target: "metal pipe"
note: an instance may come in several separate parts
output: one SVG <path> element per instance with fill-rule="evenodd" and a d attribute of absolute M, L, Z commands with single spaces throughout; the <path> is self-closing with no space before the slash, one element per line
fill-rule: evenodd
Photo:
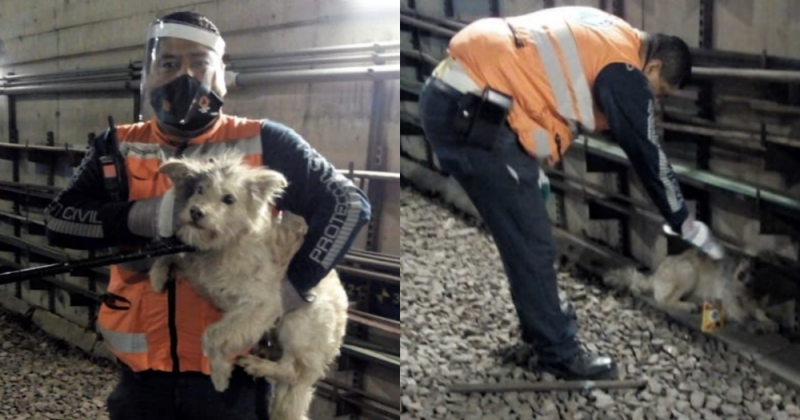
<path fill-rule="evenodd" d="M 800 71 L 780 70 L 752 69 L 697 67 L 692 67 L 692 77 L 703 78 L 731 78 L 746 79 L 769 82 L 797 83 L 800 82 Z"/>
<path fill-rule="evenodd" d="M 44 227 L 44 221 L 36 220 L 31 219 L 26 216 L 23 216 L 19 214 L 6 212 L 4 211 L 0 211 L 0 217 L 4 217 L 10 219 L 16 220 L 28 224 L 33 224 L 38 225 Z"/>
<path fill-rule="evenodd" d="M 297 56 L 306 56 L 349 53 L 371 51 L 382 52 L 400 47 L 400 41 L 386 41 L 384 42 L 366 43 L 337 46 L 301 49 L 290 51 L 282 51 L 263 54 L 235 55 L 231 56 L 231 61 L 241 61 L 259 59 L 268 59 Z"/>
<path fill-rule="evenodd" d="M 131 65 L 124 67 L 111 67 L 36 74 L 10 75 L 0 79 L 0 95 L 9 95 L 72 92 L 117 91 L 136 90 L 137 86 L 132 86 L 141 76 L 141 69 Z M 399 79 L 399 64 L 397 65 L 381 65 L 366 67 L 296 71 L 281 71 L 250 73 L 238 76 L 237 81 L 241 87 L 255 84 L 369 80 Z M 363 51 L 373 51 L 377 53 L 363 57 L 377 61 L 396 59 L 399 53 L 385 53 L 383 51 L 399 47 L 399 41 L 380 43 L 358 44 L 290 51 L 241 57 L 231 63 L 234 68 L 238 61 L 250 59 L 265 59 L 296 56 L 300 57 L 312 54 L 333 54 Z M 356 58 L 351 57 L 302 58 L 286 63 L 266 63 L 262 67 L 272 68 L 289 65 L 355 62 Z M 119 78 L 121 83 L 110 82 Z M 259 67 L 250 65 L 245 68 L 255 68 Z"/>
<path fill-rule="evenodd" d="M 394 263 L 399 264 L 400 260 L 399 256 L 388 254 L 379 253 L 360 249 L 351 249 L 349 252 L 354 255 L 359 255 L 378 260 L 380 260 Z"/>
<path fill-rule="evenodd" d="M 400 278 L 396 276 L 393 276 L 382 273 L 375 272 L 343 266 L 337 266 L 336 269 L 338 272 L 376 281 L 382 281 L 387 283 L 399 285 L 400 283 Z"/>
<path fill-rule="evenodd" d="M 410 49 L 402 48 L 401 51 L 401 55 L 404 56 L 409 57 L 413 59 L 420 60 L 431 65 L 435 66 L 441 61 L 437 59 L 430 55 L 414 49 Z"/>
<path fill-rule="evenodd" d="M 236 55 L 230 57 L 229 65 L 238 61 L 242 61 L 258 59 L 267 59 L 297 56 L 306 56 L 374 51 L 378 53 L 398 48 L 400 45 L 400 41 L 385 41 L 387 42 L 366 43 L 327 47 L 303 49 L 297 50 L 276 52 L 264 54 Z M 80 69 L 47 73 L 35 73 L 6 75 L 0 79 L 7 81 L 26 79 L 43 78 L 56 78 L 68 76 L 86 75 L 110 72 L 128 72 L 142 69 L 142 62 L 137 60 L 132 62 L 126 66 L 113 66 L 88 69 Z"/>
<path fill-rule="evenodd" d="M 706 65 L 706 63 L 715 64 L 723 63 L 726 67 L 747 68 L 753 68 L 761 66 L 773 69 L 796 69 L 800 67 L 800 60 L 796 59 L 759 54 L 745 53 L 726 50 L 708 49 L 691 47 L 690 51 L 693 61 L 699 64 Z"/>
<path fill-rule="evenodd" d="M 547 381 L 531 383 L 521 382 L 477 384 L 455 384 L 450 387 L 449 392 L 458 393 L 493 392 L 524 392 L 528 391 L 537 392 L 562 391 L 580 391 L 594 389 L 638 389 L 642 388 L 647 384 L 647 380 L 601 380 L 593 381 L 590 380 L 586 381 Z"/>
<path fill-rule="evenodd" d="M 702 170 L 695 169 L 677 161 L 672 161 L 671 165 L 679 179 L 697 184 L 710 186 L 774 204 L 782 208 L 793 212 L 800 213 L 800 201 L 788 196 L 764 189 L 760 186 L 750 184 Z M 583 136 L 585 141 L 575 141 L 574 144 L 589 151 L 606 157 L 612 160 L 630 165 L 629 160 L 622 149 L 610 143 L 591 136 Z"/>
<path fill-rule="evenodd" d="M 371 80 L 379 80 L 400 79 L 400 68 L 399 64 L 375 66 L 328 69 L 289 71 L 277 71 L 271 72 L 238 74 L 234 84 L 239 87 L 245 87 L 275 84 L 296 83 L 337 82 Z"/>
<path fill-rule="evenodd" d="M 760 143 L 761 137 L 759 133 L 748 131 L 742 131 L 734 129 L 727 129 L 715 127 L 708 127 L 665 122 L 661 122 L 659 125 L 666 129 L 675 131 L 708 136 L 721 136 L 733 139 L 742 139 Z M 770 142 L 787 146 L 796 147 L 800 148 L 800 139 L 784 136 L 768 134 L 765 139 Z"/>
<path fill-rule="evenodd" d="M 125 262 L 132 261 L 185 252 L 191 252 L 195 249 L 187 245 L 165 246 L 161 245 L 156 247 L 146 248 L 132 252 L 72 261 L 64 261 L 43 266 L 25 268 L 15 271 L 0 274 L 0 285 L 5 284 L 28 280 L 35 278 L 79 271 Z"/>
<path fill-rule="evenodd" d="M 546 173 L 550 178 L 551 184 L 558 189 L 569 190 L 564 192 L 578 194 L 582 194 L 585 200 L 592 200 L 604 205 L 614 208 L 615 210 L 631 214 L 634 212 L 655 223 L 661 223 L 663 219 L 656 210 L 646 202 L 634 199 L 617 192 L 610 191 L 602 187 L 591 183 L 586 180 L 576 176 L 570 175 L 562 171 L 554 170 L 547 170 Z M 633 207 L 629 209 L 614 203 L 608 202 L 608 200 L 619 200 Z M 571 182 L 582 186 L 579 188 L 571 185 L 567 182 Z M 594 193 L 587 193 L 586 188 L 596 191 Z M 555 177 L 564 178 L 561 180 Z"/>
<path fill-rule="evenodd" d="M 800 107 L 782 104 L 772 101 L 761 99 L 755 99 L 732 95 L 716 95 L 716 103 L 721 103 L 744 104 L 750 107 L 754 111 L 759 112 L 780 113 L 800 115 Z"/>
<path fill-rule="evenodd" d="M 386 53 L 337 57 L 323 57 L 301 58 L 278 61 L 257 62 L 240 65 L 231 65 L 227 68 L 233 71 L 241 71 L 245 69 L 264 69 L 299 66 L 316 65 L 343 64 L 351 64 L 363 62 L 371 62 L 375 64 L 382 64 L 387 61 L 393 61 L 399 59 L 400 55 L 398 52 Z"/>
<path fill-rule="evenodd" d="M 1 80 L 5 80 L 9 81 L 25 79 L 33 79 L 42 77 L 44 78 L 86 75 L 108 72 L 128 72 L 134 70 L 141 70 L 141 61 L 137 61 L 125 66 L 118 66 L 102 67 L 87 69 L 80 69 L 65 71 L 46 73 L 13 74 L 4 76 Z"/>
<path fill-rule="evenodd" d="M 76 92 L 95 92 L 134 91 L 139 89 L 139 83 L 133 83 L 128 80 L 123 82 L 108 82 L 96 83 L 74 84 L 54 84 L 38 86 L 0 88 L 0 95 L 8 95 L 6 96 L 29 94 L 46 94 Z"/>
<path fill-rule="evenodd" d="M 368 317 L 364 316 L 364 313 L 359 313 L 355 311 L 348 311 L 348 320 L 370 327 L 375 328 L 399 337 L 401 335 L 401 331 L 399 327 L 387 324 L 387 323 L 372 319 Z"/>
<path fill-rule="evenodd" d="M 69 148 L 70 144 L 66 144 L 62 147 L 56 146 L 35 145 L 31 145 L 27 143 L 23 144 L 15 143 L 10 143 L 0 142 L 0 148 L 19 149 L 28 149 L 37 151 L 52 152 L 64 152 L 85 153 L 85 150 L 71 149 Z"/>
<path fill-rule="evenodd" d="M 401 24 L 405 24 L 421 29 L 427 30 L 433 34 L 438 35 L 449 38 L 455 35 L 457 31 L 449 29 L 444 28 L 435 24 L 429 23 L 416 18 L 408 17 L 410 16 L 401 15 L 400 18 Z"/>
<path fill-rule="evenodd" d="M 76 149 L 72 149 L 69 144 L 65 144 L 63 147 L 55 146 L 36 145 L 0 142 L 0 148 L 23 149 L 28 149 L 40 151 L 51 152 L 76 153 L 85 154 L 86 150 Z M 400 174 L 392 172 L 366 171 L 364 170 L 355 170 L 352 174 L 354 178 L 359 178 L 382 181 L 394 181 L 400 179 Z M 338 172 L 343 174 L 350 175 L 350 170 L 339 169 Z M 47 188 L 47 186 L 40 186 L 34 185 L 34 187 L 41 188 Z M 13 183 L 5 183 L 8 185 L 17 184 Z M 0 184 L 4 184 L 1 180 Z"/>
<path fill-rule="evenodd" d="M 453 20 L 424 15 L 419 13 L 414 9 L 409 8 L 405 7 L 401 7 L 401 13 L 412 17 L 432 22 L 446 27 L 457 31 L 462 29 L 468 25 L 467 23 L 464 23 Z"/>
<path fill-rule="evenodd" d="M 350 262 L 366 265 L 388 270 L 393 270 L 400 271 L 400 264 L 393 264 L 361 257 L 348 255 L 345 255 L 344 260 Z"/>
<path fill-rule="evenodd" d="M 139 72 L 135 73 L 112 75 L 100 75 L 89 77 L 80 77 L 45 80 L 27 80 L 0 85 L 5 88 L 35 86 L 41 86 L 59 83 L 93 83 L 115 81 L 138 81 L 142 75 Z"/>

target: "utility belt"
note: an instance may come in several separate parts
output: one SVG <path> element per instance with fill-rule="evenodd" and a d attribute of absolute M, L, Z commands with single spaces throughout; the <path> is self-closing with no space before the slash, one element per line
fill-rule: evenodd
<path fill-rule="evenodd" d="M 513 105 L 513 97 L 488 87 L 481 90 L 454 58 L 448 57 L 437 66 L 433 73 L 432 84 L 438 88 L 451 93 L 457 92 L 461 94 L 458 101 L 459 111 L 453 129 L 460 134 L 464 142 L 470 145 L 488 149 L 492 148 L 500 130 L 506 122 L 507 117 Z"/>

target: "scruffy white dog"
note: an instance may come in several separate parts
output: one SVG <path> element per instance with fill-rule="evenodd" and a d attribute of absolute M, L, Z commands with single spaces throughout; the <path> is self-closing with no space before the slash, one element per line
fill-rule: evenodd
<path fill-rule="evenodd" d="M 654 273 L 650 276 L 645 276 L 632 267 L 611 271 L 604 276 L 604 282 L 613 287 L 630 290 L 633 294 L 651 294 L 661 308 L 668 311 L 697 312 L 705 300 L 720 300 L 726 317 L 742 325 L 750 332 L 772 332 L 778 330 L 778 324 L 767 316 L 752 296 L 750 288 L 753 280 L 751 258 L 741 258 L 727 257 L 721 261 L 714 261 L 697 249 L 691 249 L 683 253 L 665 258 Z"/>
<path fill-rule="evenodd" d="M 245 165 L 241 154 L 233 151 L 211 159 L 170 159 L 158 169 L 174 183 L 176 202 L 176 236 L 183 242 L 196 248 L 196 252 L 158 258 L 149 273 L 155 291 L 163 291 L 172 265 L 224 314 L 222 319 L 206 329 L 203 338 L 204 353 L 209 357 L 214 387 L 221 392 L 227 388 L 233 366 L 232 357 L 255 345 L 275 326 L 282 354 L 279 360 L 266 360 L 249 354 L 237 361 L 251 375 L 267 378 L 274 385 L 270 415 L 275 420 L 305 420 L 316 381 L 324 377 L 328 366 L 338 355 L 345 335 L 348 299 L 336 272 L 332 271 L 310 292 L 317 296 L 313 302 L 284 315 L 280 291 L 289 263 L 302 244 L 307 230 L 306 222 L 299 216 L 285 212 L 279 220 L 269 211 L 288 183 L 282 174 L 265 168 L 255 168 Z"/>

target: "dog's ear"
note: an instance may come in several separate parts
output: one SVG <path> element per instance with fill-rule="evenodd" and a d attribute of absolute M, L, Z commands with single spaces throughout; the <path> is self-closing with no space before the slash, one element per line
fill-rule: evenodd
<path fill-rule="evenodd" d="M 270 204 L 274 204 L 276 199 L 280 196 L 288 185 L 286 178 L 279 172 L 266 169 L 260 169 L 251 175 L 247 181 L 247 186 L 251 194 L 258 199 L 264 200 Z"/>
<path fill-rule="evenodd" d="M 159 173 L 166 175 L 175 185 L 188 177 L 193 173 L 192 166 L 184 160 L 174 159 L 170 159 L 159 167 Z"/>

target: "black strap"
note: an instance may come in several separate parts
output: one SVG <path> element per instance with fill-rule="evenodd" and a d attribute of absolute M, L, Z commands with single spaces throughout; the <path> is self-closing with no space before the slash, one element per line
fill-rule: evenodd
<path fill-rule="evenodd" d="M 110 197 L 115 197 L 116 200 L 123 201 L 127 201 L 129 192 L 127 180 L 125 176 L 125 171 L 124 158 L 114 146 L 110 144 L 111 129 L 107 129 L 96 138 L 93 145 L 95 149 L 96 154 L 102 165 L 113 164 L 118 179 L 113 187 L 114 191 L 110 191 L 109 186 L 106 180 L 105 173 L 103 170 L 103 177 L 104 185 Z"/>
<path fill-rule="evenodd" d="M 120 310 L 129 310 L 131 306 L 131 302 L 127 299 L 121 296 L 111 293 L 107 293 L 101 295 L 103 305 L 104 304 L 111 309 Z M 116 305 L 117 300 L 127 304 L 127 307 L 123 306 Z"/>

